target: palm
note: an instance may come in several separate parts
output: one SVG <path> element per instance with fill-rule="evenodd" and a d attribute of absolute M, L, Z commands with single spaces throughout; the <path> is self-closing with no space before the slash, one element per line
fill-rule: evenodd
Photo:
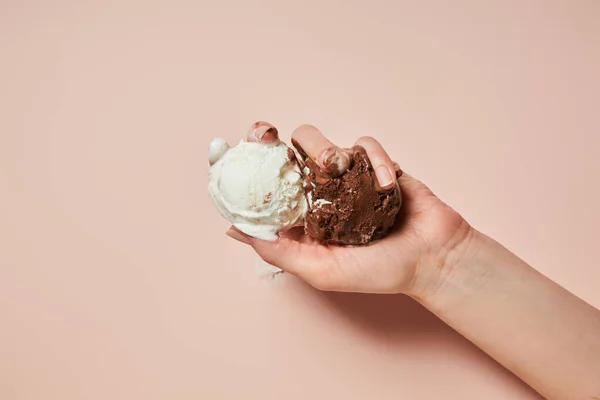
<path fill-rule="evenodd" d="M 317 288 L 327 290 L 380 293 L 398 293 L 409 289 L 418 269 L 442 265 L 448 248 L 452 247 L 452 241 L 466 224 L 456 212 L 442 202 L 422 183 L 404 174 L 398 180 L 403 196 L 403 203 L 396 229 L 384 238 L 361 247 L 348 247 L 325 245 L 305 234 L 303 227 L 286 232 L 277 242 L 260 241 L 233 232 L 232 237 L 251 245 L 266 262 L 298 276 Z M 302 125 L 292 133 L 292 143 L 303 159 L 310 159 L 320 167 L 329 168 L 328 173 L 341 173 L 349 167 L 347 152 L 332 144 L 315 126 Z M 377 177 L 382 188 L 392 187 L 395 183 L 393 177 L 395 171 L 399 171 L 379 142 L 371 137 L 360 137 L 355 144 L 365 148 L 376 176 L 381 167 L 390 172 L 384 182 Z M 265 143 L 278 141 L 277 129 L 265 122 L 257 122 L 252 126 L 247 140 Z"/>

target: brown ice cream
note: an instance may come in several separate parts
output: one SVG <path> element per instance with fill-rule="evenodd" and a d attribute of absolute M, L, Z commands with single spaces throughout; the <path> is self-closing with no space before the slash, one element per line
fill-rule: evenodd
<path fill-rule="evenodd" d="M 309 208 L 305 218 L 305 230 L 309 235 L 326 243 L 342 245 L 361 245 L 386 236 L 394 225 L 403 200 L 398 185 L 388 190 L 382 190 L 377 181 L 372 166 L 364 148 L 355 146 L 347 151 L 350 156 L 350 165 L 347 171 L 342 174 L 324 171 L 312 160 L 308 158 L 298 143 L 293 142 L 308 169 L 305 174 L 305 185 Z"/>

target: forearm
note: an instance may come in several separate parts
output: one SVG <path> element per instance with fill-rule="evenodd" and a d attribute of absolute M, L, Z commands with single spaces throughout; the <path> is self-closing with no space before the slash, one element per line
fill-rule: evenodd
<path fill-rule="evenodd" d="M 474 232 L 457 250 L 450 254 L 447 266 L 441 269 L 439 283 L 417 298 L 420 302 L 452 327 L 518 376 L 543 395 L 551 399 L 585 399 L 600 398 L 600 311 L 573 295 L 532 268 L 498 243 L 478 232 Z"/>

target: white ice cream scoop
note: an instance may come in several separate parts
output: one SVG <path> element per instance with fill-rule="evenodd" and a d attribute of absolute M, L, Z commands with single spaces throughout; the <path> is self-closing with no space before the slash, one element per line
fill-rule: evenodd
<path fill-rule="evenodd" d="M 242 141 L 235 147 L 229 147 L 223 138 L 214 138 L 209 147 L 209 193 L 220 213 L 238 229 L 248 235 L 265 240 L 276 240 L 279 232 L 301 224 L 307 209 L 307 204 L 304 192 L 302 174 L 291 150 L 278 139 L 270 143 Z"/>

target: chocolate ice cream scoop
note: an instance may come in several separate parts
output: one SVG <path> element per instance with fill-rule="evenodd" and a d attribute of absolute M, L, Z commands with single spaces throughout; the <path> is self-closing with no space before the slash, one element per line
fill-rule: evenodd
<path fill-rule="evenodd" d="M 305 187 L 309 208 L 305 216 L 305 230 L 309 235 L 326 243 L 342 245 L 361 245 L 386 236 L 394 225 L 403 200 L 398 185 L 386 190 L 381 189 L 365 149 L 360 146 L 355 146 L 346 151 L 349 156 L 349 167 L 343 174 L 336 171 L 325 171 L 306 155 L 298 143 L 292 141 L 305 163 L 304 173 Z"/>

